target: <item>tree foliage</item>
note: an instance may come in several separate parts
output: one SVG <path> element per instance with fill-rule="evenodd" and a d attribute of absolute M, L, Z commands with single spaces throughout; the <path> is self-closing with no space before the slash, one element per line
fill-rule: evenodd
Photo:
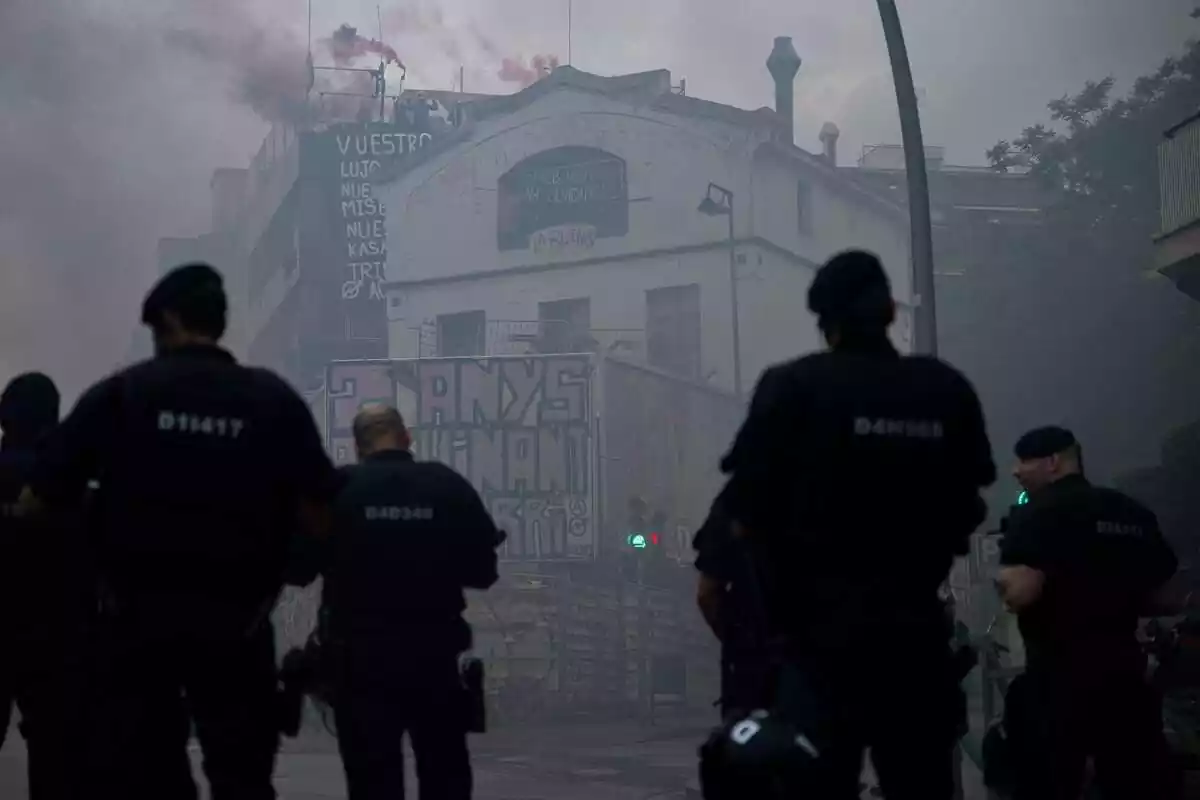
<path fill-rule="evenodd" d="M 1007 325 L 1009 340 L 991 344 L 1010 361 L 1012 347 L 1019 351 L 1018 368 L 1006 368 L 1002 373 L 1008 391 L 992 402 L 1031 425 L 1054 419 L 1069 425 L 1084 439 L 1100 478 L 1157 460 L 1161 440 L 1172 429 L 1196 419 L 1200 401 L 1200 306 L 1180 294 L 1165 278 L 1153 280 L 1154 237 L 1159 231 L 1158 147 L 1166 131 L 1200 111 L 1200 44 L 1195 41 L 1123 90 L 1109 77 L 1088 82 L 1078 91 L 1048 103 L 1048 118 L 995 145 L 986 155 L 997 172 L 1028 172 L 1046 188 L 1037 227 L 1019 246 L 998 242 L 993 247 L 1009 249 L 1013 288 L 999 282 L 978 313 L 999 313 L 1014 320 Z"/>
<path fill-rule="evenodd" d="M 1049 102 L 1050 122 L 1026 127 L 1016 139 L 1000 141 L 986 153 L 993 168 L 1003 173 L 1024 167 L 1043 182 L 1061 200 L 1056 212 L 1066 215 L 1077 233 L 1094 239 L 1094 252 L 1135 262 L 1133 267 L 1146 267 L 1150 241 L 1158 226 L 1157 146 L 1165 131 L 1200 110 L 1200 42 L 1190 42 L 1182 54 L 1166 59 L 1156 71 L 1138 78 L 1125 96 L 1114 97 L 1114 81 L 1111 77 L 1089 82 L 1077 93 Z"/>

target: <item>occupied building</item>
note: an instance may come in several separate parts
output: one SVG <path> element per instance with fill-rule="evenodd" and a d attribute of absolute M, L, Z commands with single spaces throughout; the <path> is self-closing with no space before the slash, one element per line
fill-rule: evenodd
<path fill-rule="evenodd" d="M 393 102 L 383 104 L 381 117 L 345 112 L 347 108 L 363 110 L 371 98 L 355 98 L 333 110 L 314 103 L 314 121 L 301 125 L 275 124 L 248 168 L 216 170 L 212 180 L 212 232 L 192 239 L 161 239 L 159 253 L 164 268 L 199 257 L 219 265 L 226 277 L 232 310 L 228 345 L 249 362 L 271 366 L 306 391 L 320 386 L 326 364 L 333 360 L 387 356 L 386 314 L 381 288 L 386 250 L 382 209 L 362 186 L 368 175 L 398 160 L 407 159 L 460 124 L 456 109 L 475 95 L 452 92 L 405 92 Z"/>
<path fill-rule="evenodd" d="M 767 62 L 776 84 L 777 108 L 748 111 L 683 95 L 665 70 L 612 77 L 595 76 L 564 65 L 515 95 L 475 100 L 465 106 L 468 123 L 418 155 L 376 175 L 369 190 L 387 207 L 387 299 L 391 358 L 610 351 L 719 388 L 748 391 L 764 366 L 822 346 L 813 320 L 805 308 L 806 289 L 818 264 L 838 250 L 857 245 L 880 253 L 889 268 L 899 306 L 898 345 L 909 349 L 912 288 L 906 212 L 898 201 L 844 174 L 826 157 L 793 145 L 793 81 L 800 64 L 789 39 L 781 38 Z"/>

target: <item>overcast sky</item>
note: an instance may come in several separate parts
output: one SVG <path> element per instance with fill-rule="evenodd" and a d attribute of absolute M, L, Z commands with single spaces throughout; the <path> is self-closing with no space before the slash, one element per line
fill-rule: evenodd
<path fill-rule="evenodd" d="M 666 67 L 688 82 L 688 94 L 750 108 L 773 104 L 773 88 L 763 63 L 776 35 L 791 35 L 804 62 L 797 80 L 797 143 L 815 150 L 822 122 L 833 120 L 843 129 L 845 159 L 856 158 L 862 144 L 900 140 L 893 88 L 875 0 L 602 0 L 573 0 L 572 61 L 578 68 L 607 75 Z M 1112 74 L 1124 83 L 1156 66 L 1200 27 L 1187 17 L 1196 0 L 899 0 L 917 85 L 924 90 L 926 141 L 946 146 L 954 163 L 982 163 L 984 150 L 1044 116 L 1046 102 L 1078 88 L 1086 81 Z M 553 53 L 567 61 L 567 0 L 444 0 L 406 5 L 410 8 L 443 8 L 448 29 L 469 18 L 478 22 L 508 53 Z M 391 36 L 421 81 L 449 88 L 456 66 L 418 25 L 410 35 Z M 314 16 L 328 27 L 334 19 L 354 17 L 364 30 L 375 30 L 375 4 L 314 0 Z"/>
<path fill-rule="evenodd" d="M 135 327 L 137 305 L 152 278 L 155 242 L 159 236 L 200 234 L 209 224 L 209 178 L 214 167 L 245 165 L 259 145 L 265 126 L 238 96 L 252 74 L 259 85 L 303 59 L 307 0 L 0 0 L 0 380 L 20 368 L 43 367 L 63 379 L 69 390 L 94 379 L 120 359 Z M 853 161 L 862 144 L 899 141 L 895 107 L 876 7 L 872 0 L 603 0 L 574 0 L 573 63 L 581 69 L 608 75 L 668 67 L 692 95 L 751 108 L 772 104 L 773 89 L 763 63 L 776 35 L 791 35 L 804 62 L 797 84 L 797 143 L 815 150 L 821 123 L 832 119 L 843 129 L 843 160 Z M 924 89 L 927 142 L 946 145 L 950 162 L 979 163 L 986 147 L 1045 117 L 1045 102 L 1079 88 L 1085 80 L 1112 74 L 1124 82 L 1154 67 L 1199 28 L 1186 16 L 1194 0 L 901 0 L 917 84 Z M 383 6 L 384 30 L 410 68 L 410 85 L 449 89 L 462 64 L 470 91 L 512 91 L 496 77 L 501 56 L 567 55 L 567 0 L 422 0 Z M 378 26 L 374 0 L 314 0 L 314 30 L 319 39 L 344 21 L 373 36 Z M 190 51 L 166 33 L 189 33 Z"/>

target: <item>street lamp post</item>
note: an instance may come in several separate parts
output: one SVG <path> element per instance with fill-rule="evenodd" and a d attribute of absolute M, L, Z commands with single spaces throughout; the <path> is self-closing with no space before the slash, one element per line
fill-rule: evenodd
<path fill-rule="evenodd" d="M 731 305 L 734 388 L 738 397 L 742 397 L 743 389 L 741 370 L 741 360 L 739 310 L 736 262 L 736 244 L 734 224 L 734 193 L 730 190 L 713 183 L 709 183 L 706 194 L 697 209 L 701 213 L 710 216 L 726 216 L 728 220 L 728 250 Z M 719 195 L 719 201 L 714 199 L 713 194 Z"/>
<path fill-rule="evenodd" d="M 938 349 L 931 218 L 927 168 L 919 108 L 906 45 L 895 0 L 877 0 L 890 59 L 901 125 L 903 147 L 905 156 L 910 226 L 912 267 L 915 293 L 914 324 L 914 349 L 919 353 L 936 356 Z M 963 797 L 961 745 L 956 745 L 953 755 L 956 763 L 954 797 L 959 800 Z"/>
<path fill-rule="evenodd" d="M 925 154 L 918 103 L 902 28 L 895 0 L 877 0 L 889 54 L 898 104 L 906 166 L 913 275 L 915 293 L 914 324 L 914 349 L 920 353 L 937 356 L 937 330 L 930 204 Z"/>

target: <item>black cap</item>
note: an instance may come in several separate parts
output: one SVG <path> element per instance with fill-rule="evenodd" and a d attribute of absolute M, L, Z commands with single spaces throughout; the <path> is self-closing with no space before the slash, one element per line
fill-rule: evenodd
<path fill-rule="evenodd" d="M 848 250 L 834 256 L 819 269 L 808 291 L 807 303 L 809 310 L 817 316 L 825 328 L 830 324 L 855 323 L 886 325 L 890 319 L 891 297 L 890 281 L 878 257 L 871 253 L 860 250 Z"/>
<path fill-rule="evenodd" d="M 177 314 L 184 325 L 194 331 L 219 337 L 224 333 L 227 303 L 222 277 L 216 269 L 206 263 L 191 263 L 176 268 L 167 273 L 151 290 L 146 297 L 142 309 L 142 323 L 153 328 L 161 325 L 164 313 L 171 312 Z"/>
<path fill-rule="evenodd" d="M 0 395 L 0 426 L 8 436 L 38 436 L 58 423 L 60 410 L 60 395 L 52 379 L 42 373 L 30 372 L 18 376 L 11 381 Z"/>
<path fill-rule="evenodd" d="M 1063 452 L 1077 445 L 1077 440 L 1071 431 L 1058 426 L 1048 426 L 1030 430 L 1018 440 L 1014 448 L 1014 453 L 1019 460 L 1026 461 L 1046 458 Z"/>

